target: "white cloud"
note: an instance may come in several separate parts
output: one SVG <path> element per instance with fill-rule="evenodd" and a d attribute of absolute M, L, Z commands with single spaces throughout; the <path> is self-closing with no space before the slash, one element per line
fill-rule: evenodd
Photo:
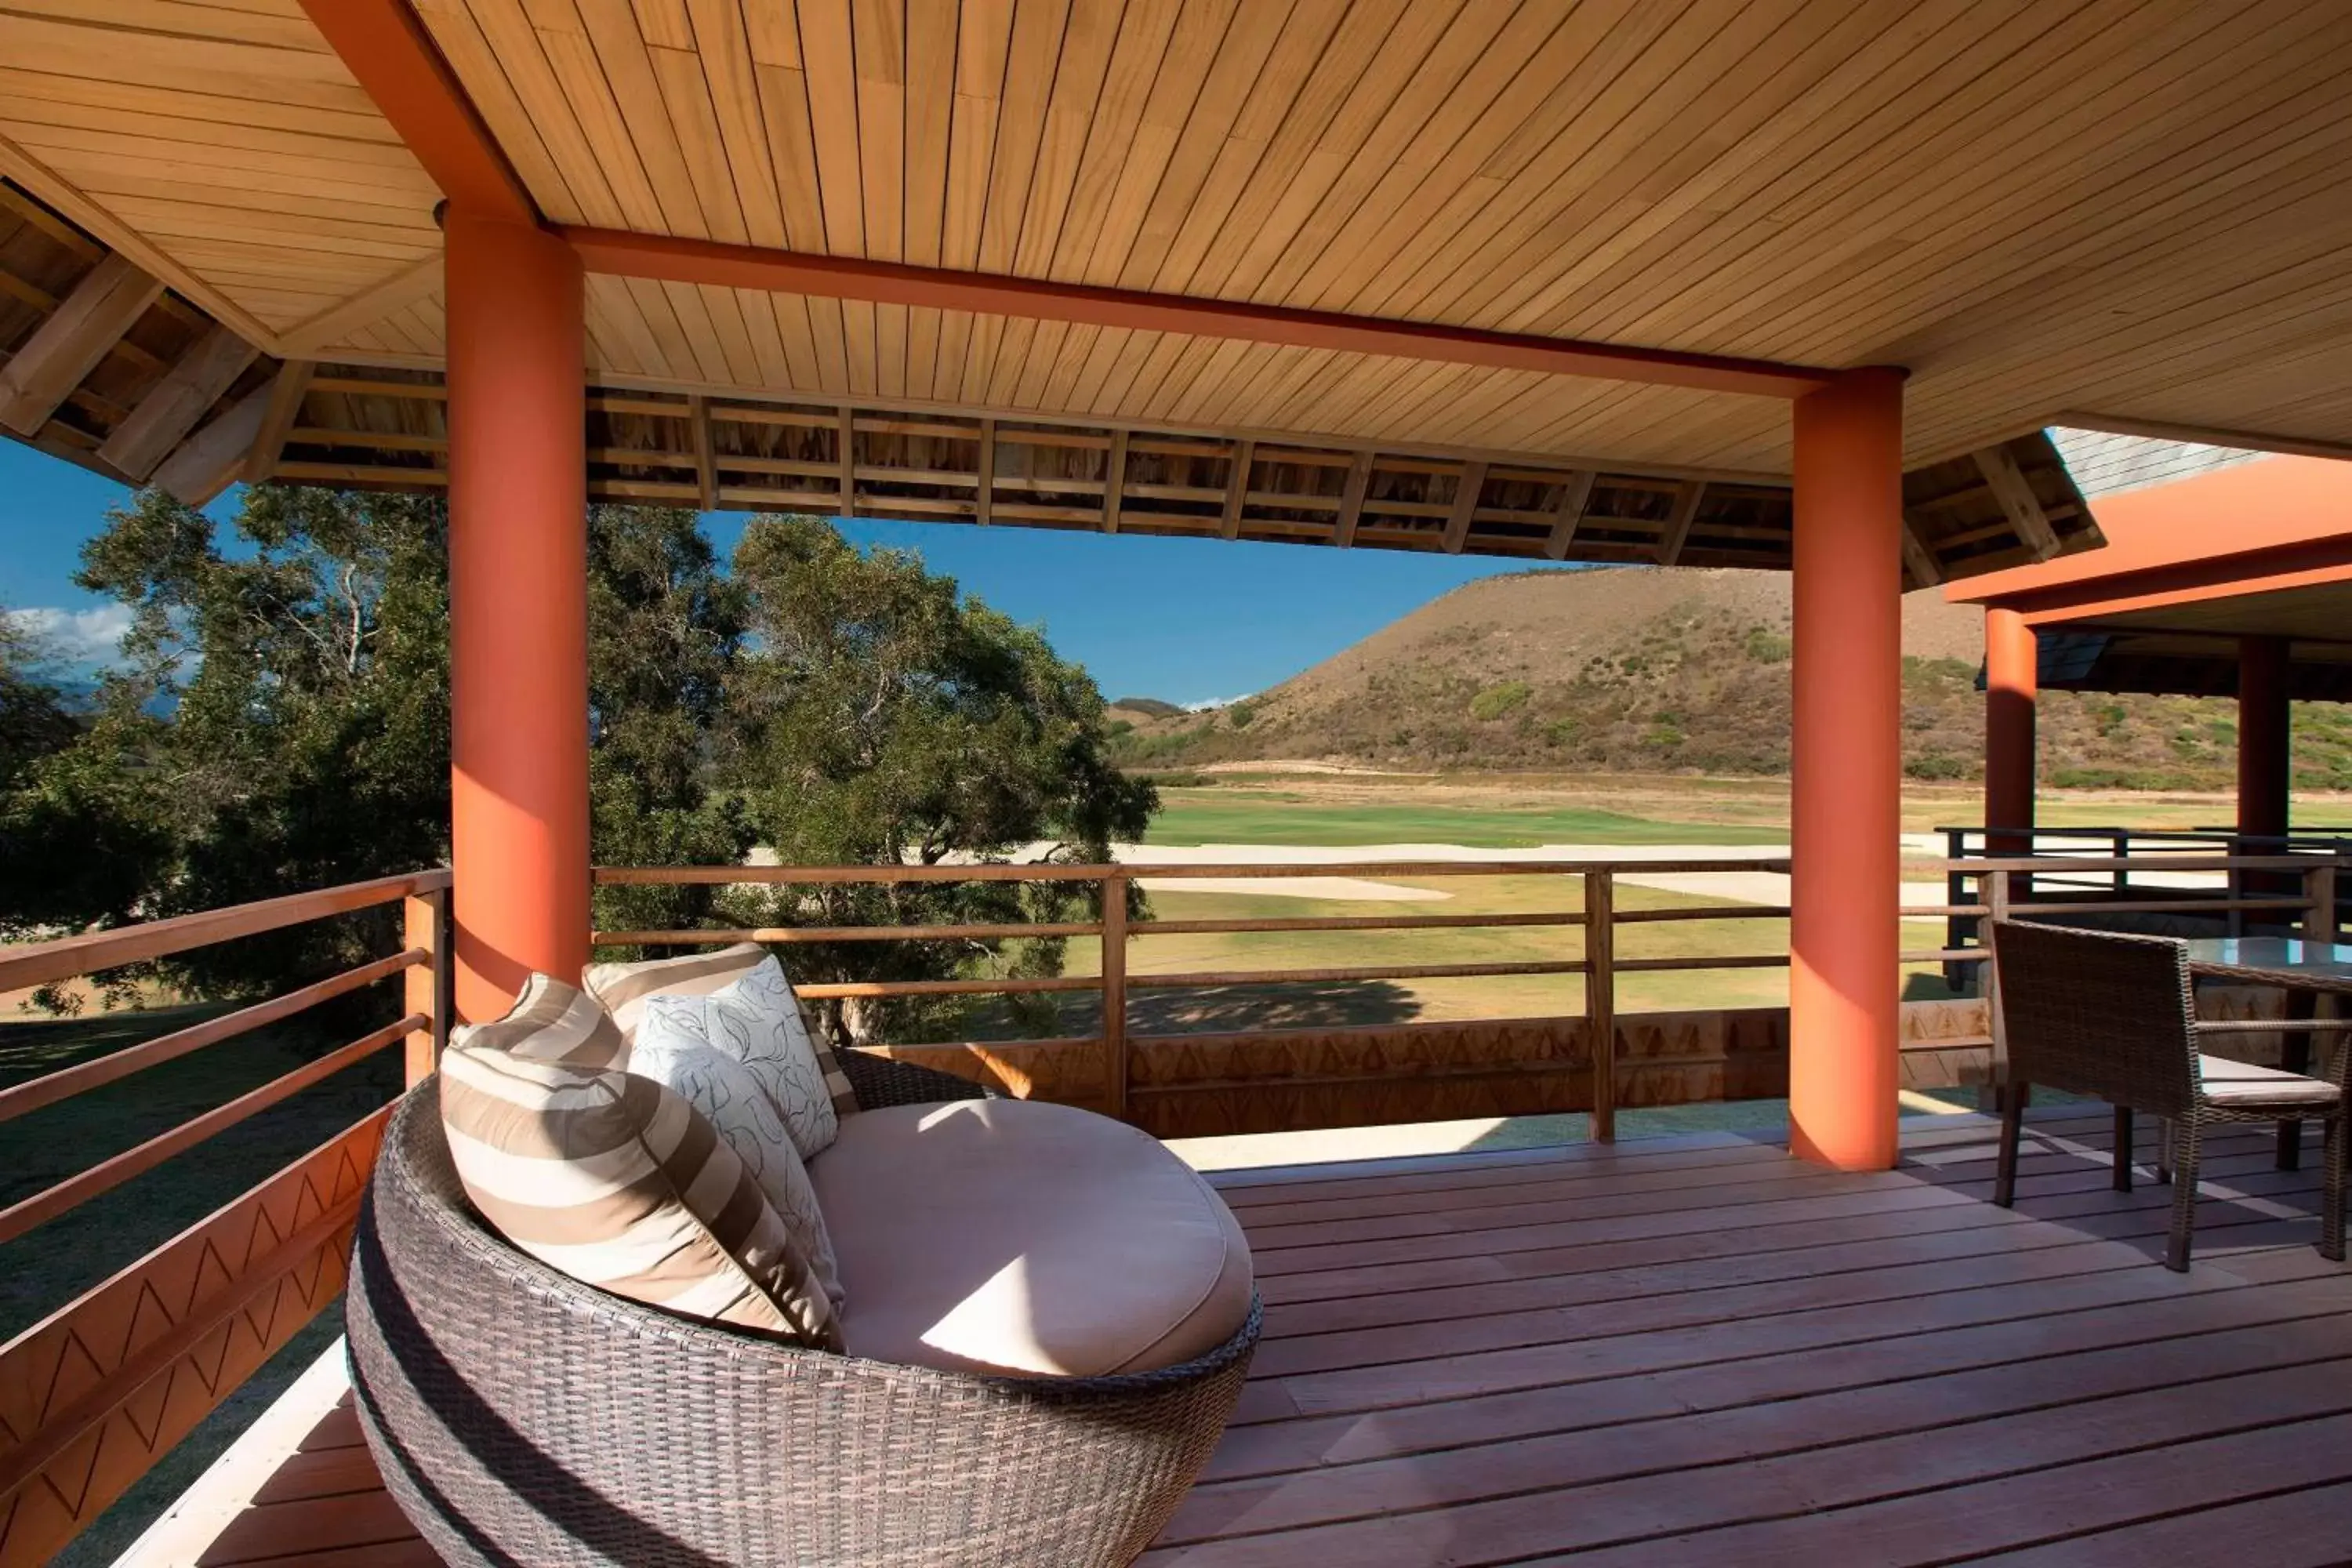
<path fill-rule="evenodd" d="M 5 612 L 11 622 L 35 638 L 43 649 L 63 662 L 79 665 L 111 664 L 119 656 L 121 640 L 133 624 L 132 610 L 122 605 L 109 605 L 76 612 L 56 607 L 33 607 Z"/>
<path fill-rule="evenodd" d="M 1245 693 L 1239 696 L 1224 699 L 1214 699 L 1184 703 L 1181 705 L 1187 712 L 1204 712 L 1226 708 L 1249 700 L 1255 693 Z"/>

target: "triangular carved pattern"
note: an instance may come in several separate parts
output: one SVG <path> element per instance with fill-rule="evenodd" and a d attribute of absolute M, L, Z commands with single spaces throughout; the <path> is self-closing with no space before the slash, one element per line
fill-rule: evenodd
<path fill-rule="evenodd" d="M 237 1296 L 289 1237 L 331 1214 L 345 1220 L 260 1295 L 180 1351 L 159 1372 L 114 1392 L 113 1409 L 0 1503 L 0 1568 L 40 1564 L 111 1502 L 341 1291 L 347 1272 L 352 1225 L 380 1147 L 387 1110 L 372 1116 L 83 1296 L 0 1350 L 0 1454 L 31 1442 L 52 1415 L 63 1415 L 135 1357 Z"/>

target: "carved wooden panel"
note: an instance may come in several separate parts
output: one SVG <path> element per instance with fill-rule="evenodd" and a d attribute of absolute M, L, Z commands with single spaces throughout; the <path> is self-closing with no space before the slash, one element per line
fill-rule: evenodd
<path fill-rule="evenodd" d="M 389 1111 L 372 1116 L 0 1348 L 0 1568 L 41 1563 L 100 1513 L 342 1290 L 353 1225 Z"/>

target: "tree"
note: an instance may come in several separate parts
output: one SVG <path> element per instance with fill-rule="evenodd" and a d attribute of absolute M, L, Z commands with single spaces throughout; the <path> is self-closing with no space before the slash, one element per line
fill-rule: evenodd
<path fill-rule="evenodd" d="M 1044 840 L 1045 859 L 1094 863 L 1108 859 L 1113 839 L 1140 837 L 1158 800 L 1150 784 L 1126 778 L 1108 762 L 1104 700 L 1085 670 L 1058 658 L 1042 635 L 961 594 L 952 579 L 929 574 L 916 555 L 883 549 L 861 555 L 829 523 L 795 517 L 754 522 L 736 551 L 735 575 L 749 591 L 760 656 L 742 664 L 738 705 L 744 743 L 734 772 L 759 838 L 786 865 L 923 863 L 1004 858 Z M 1067 884 L 969 883 L 783 889 L 753 901 L 763 923 L 834 925 L 1067 920 L 1088 890 Z M 839 944 L 796 949 L 797 971 L 814 977 L 939 978 L 975 970 L 1017 975 L 1058 973 L 1063 943 L 1042 940 L 1010 942 Z M 891 1007 L 835 1009 L 836 1027 L 852 1036 L 916 1038 L 964 1022 L 961 1005 L 905 1003 Z"/>
<path fill-rule="evenodd" d="M 726 575 L 694 512 L 683 510 L 597 506 L 589 516 L 592 855 L 600 864 L 725 866 L 739 861 L 753 842 L 750 821 L 735 796 L 714 784 L 737 750 L 729 708 L 731 683 L 743 656 L 751 605 L 745 585 Z M 681 929 L 709 923 L 719 892 L 711 887 L 613 887 L 597 891 L 597 923 L 607 930 Z"/>

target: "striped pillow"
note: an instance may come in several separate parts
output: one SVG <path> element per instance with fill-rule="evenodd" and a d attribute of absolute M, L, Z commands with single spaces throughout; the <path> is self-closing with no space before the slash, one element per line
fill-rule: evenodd
<path fill-rule="evenodd" d="M 453 1161 L 468 1195 L 489 1224 L 519 1247 L 583 1283 L 681 1314 L 771 1331 L 819 1349 L 840 1350 L 839 1326 L 824 1289 L 741 1160 L 689 1103 L 662 1085 L 625 1073 L 525 1057 L 471 1043 L 448 1048 L 440 1066 L 441 1110 Z"/>
<path fill-rule="evenodd" d="M 763 946 L 747 942 L 717 952 L 662 960 L 588 965 L 583 971 L 583 985 L 608 1011 L 625 1040 L 634 1041 L 644 1018 L 646 1000 L 656 995 L 703 996 L 722 991 L 772 960 Z M 835 1115 L 849 1114 L 859 1110 L 853 1087 L 824 1034 L 810 1025 L 796 995 L 784 979 L 783 994 L 822 1071 Z"/>
<path fill-rule="evenodd" d="M 628 1039 L 593 997 L 543 974 L 532 974 L 507 1016 L 489 1024 L 459 1026 L 451 1032 L 450 1047 L 473 1046 L 534 1060 L 556 1062 L 577 1067 L 619 1070 L 626 1065 Z"/>

